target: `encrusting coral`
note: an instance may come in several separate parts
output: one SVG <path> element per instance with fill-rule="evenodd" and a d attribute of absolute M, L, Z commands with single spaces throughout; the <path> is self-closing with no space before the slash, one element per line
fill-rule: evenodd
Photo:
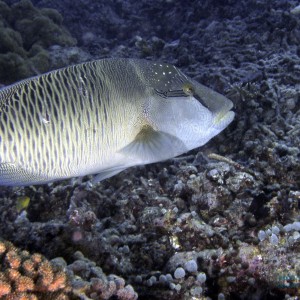
<path fill-rule="evenodd" d="M 62 25 L 62 17 L 57 10 L 47 8 L 39 9 L 35 8 L 29 0 L 22 0 L 10 7 L 4 2 L 0 0 L 0 82 L 4 84 L 8 84 L 18 80 L 48 71 L 50 67 L 49 57 L 47 50 L 51 45 L 70 46 L 76 45 L 76 41 Z"/>
<path fill-rule="evenodd" d="M 125 281 L 122 277 L 112 274 L 106 276 L 101 268 L 97 266 L 94 262 L 85 257 L 80 251 L 74 252 L 74 257 L 75 261 L 71 264 L 67 266 L 70 276 L 72 279 L 72 290 L 73 294 L 78 296 L 81 299 L 86 299 L 85 296 L 89 299 L 106 300 L 110 299 L 127 300 L 135 300 L 139 297 L 131 285 L 126 285 Z"/>

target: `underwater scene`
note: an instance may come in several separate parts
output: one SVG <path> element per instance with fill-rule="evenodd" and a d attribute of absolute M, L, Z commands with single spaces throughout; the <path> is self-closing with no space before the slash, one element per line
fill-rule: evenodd
<path fill-rule="evenodd" d="M 300 297 L 300 2 L 295 0 L 151 0 L 0 0 L 0 300 L 89 300 L 240 300 L 296 300 Z"/>

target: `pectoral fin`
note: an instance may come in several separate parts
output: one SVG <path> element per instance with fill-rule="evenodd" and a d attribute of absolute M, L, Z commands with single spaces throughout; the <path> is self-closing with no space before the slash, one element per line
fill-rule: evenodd
<path fill-rule="evenodd" d="M 121 149 L 119 152 L 125 155 L 129 158 L 137 160 L 137 164 L 138 163 L 142 164 L 155 162 L 167 159 L 176 156 L 185 152 L 188 150 L 185 146 L 183 142 L 176 137 L 170 134 L 161 131 L 157 131 L 153 129 L 150 125 L 145 125 L 130 144 Z"/>

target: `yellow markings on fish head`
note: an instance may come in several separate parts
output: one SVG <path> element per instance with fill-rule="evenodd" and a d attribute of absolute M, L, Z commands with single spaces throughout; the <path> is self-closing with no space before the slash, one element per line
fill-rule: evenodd
<path fill-rule="evenodd" d="M 232 111 L 224 110 L 223 110 L 219 112 L 215 115 L 214 120 L 214 122 L 212 122 L 216 125 L 220 124 L 225 122 L 225 123 L 230 120 L 230 123 L 234 116 L 234 114 Z"/>

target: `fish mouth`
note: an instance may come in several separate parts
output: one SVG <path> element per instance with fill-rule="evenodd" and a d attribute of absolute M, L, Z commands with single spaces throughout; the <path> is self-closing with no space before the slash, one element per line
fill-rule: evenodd
<path fill-rule="evenodd" d="M 216 113 L 214 117 L 213 126 L 219 128 L 224 128 L 230 124 L 233 121 L 235 114 L 234 112 L 230 110 L 230 107 L 229 109 L 220 111 L 221 112 Z"/>

